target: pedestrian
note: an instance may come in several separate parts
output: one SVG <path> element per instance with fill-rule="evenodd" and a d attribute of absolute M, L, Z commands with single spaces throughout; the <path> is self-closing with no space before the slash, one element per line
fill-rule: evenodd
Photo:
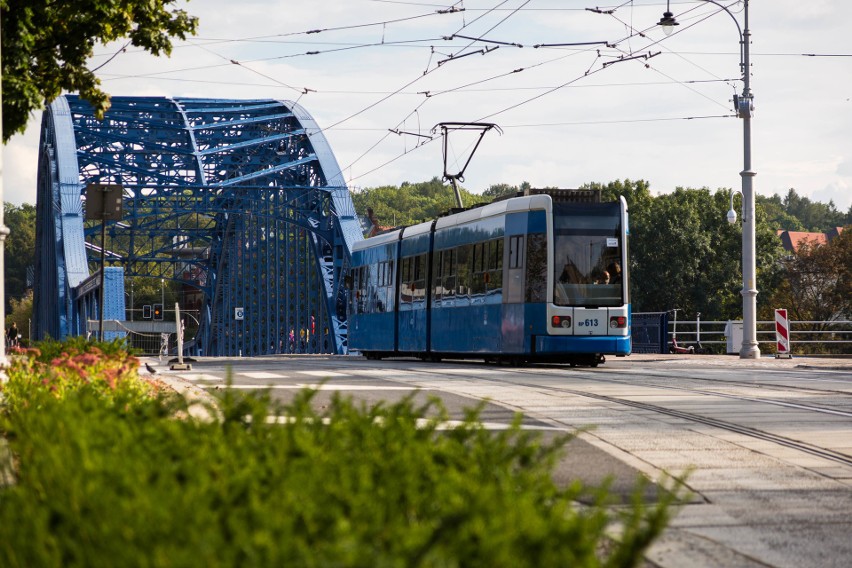
<path fill-rule="evenodd" d="M 19 335 L 17 326 L 14 321 L 7 332 L 7 344 L 9 347 L 18 346 L 18 335 Z"/>

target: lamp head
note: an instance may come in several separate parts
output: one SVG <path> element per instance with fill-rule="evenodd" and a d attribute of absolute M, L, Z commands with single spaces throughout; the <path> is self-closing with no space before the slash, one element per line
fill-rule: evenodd
<path fill-rule="evenodd" d="M 658 24 L 663 28 L 665 35 L 670 35 L 673 31 L 675 26 L 679 25 L 674 16 L 672 12 L 666 11 L 661 19 Z"/>
<path fill-rule="evenodd" d="M 727 221 L 731 224 L 732 224 L 736 223 L 737 219 L 737 215 L 733 208 L 731 208 L 727 213 Z"/>

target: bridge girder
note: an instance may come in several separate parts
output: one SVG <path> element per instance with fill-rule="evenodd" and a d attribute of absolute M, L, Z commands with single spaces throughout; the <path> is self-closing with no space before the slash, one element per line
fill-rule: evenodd
<path fill-rule="evenodd" d="M 147 277 L 173 281 L 202 293 L 196 350 L 204 355 L 256 355 L 285 352 L 342 353 L 346 351 L 346 301 L 343 277 L 348 271 L 351 245 L 363 237 L 349 193 L 327 141 L 307 110 L 294 102 L 269 100 L 250 101 L 151 97 L 115 97 L 103 121 L 96 120 L 87 102 L 73 95 L 56 99 L 43 114 L 38 183 L 37 256 L 33 331 L 36 338 L 83 334 L 86 320 L 97 317 L 95 302 L 77 302 L 78 288 L 99 266 L 101 222 L 85 221 L 85 188 L 89 183 L 120 184 L 123 188 L 123 220 L 106 224 L 106 266 L 123 267 L 125 278 Z M 234 308 L 242 308 L 243 320 L 235 319 Z"/>

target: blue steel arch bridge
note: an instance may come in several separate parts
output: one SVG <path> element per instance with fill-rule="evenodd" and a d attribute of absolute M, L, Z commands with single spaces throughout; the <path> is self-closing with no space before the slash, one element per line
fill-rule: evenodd
<path fill-rule="evenodd" d="M 295 102 L 271 100 L 225 100 L 153 97 L 115 97 L 103 121 L 96 120 L 89 104 L 74 95 L 55 99 L 42 118 L 37 195 L 37 230 L 33 334 L 36 339 L 85 335 L 88 322 L 100 318 L 100 257 L 105 255 L 103 319 L 125 320 L 127 282 L 141 278 L 161 280 L 180 290 L 192 290 L 188 307 L 198 315 L 197 335 L 190 339 L 191 353 L 215 356 L 250 356 L 294 351 L 312 353 L 345 353 L 347 332 L 344 275 L 348 273 L 351 244 L 362 238 L 362 231 L 340 169 L 324 135 L 308 112 Z M 106 222 L 102 252 L 101 222 L 85 220 L 87 185 L 110 184 L 122 186 L 122 220 Z"/>

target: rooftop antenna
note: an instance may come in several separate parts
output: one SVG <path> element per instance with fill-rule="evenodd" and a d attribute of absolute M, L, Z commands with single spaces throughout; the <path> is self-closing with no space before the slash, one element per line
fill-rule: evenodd
<path fill-rule="evenodd" d="M 435 133 L 439 127 L 443 138 L 443 160 L 444 166 L 443 179 L 451 182 L 455 194 L 457 205 L 460 209 L 464 207 L 458 185 L 458 181 L 464 182 L 463 175 L 486 132 L 492 129 L 496 129 L 502 135 L 502 130 L 496 124 L 490 123 L 448 122 L 438 123 L 431 131 Z M 448 172 L 448 143 L 449 133 L 458 131 L 479 131 L 479 136 L 464 165 L 455 173 Z"/>

